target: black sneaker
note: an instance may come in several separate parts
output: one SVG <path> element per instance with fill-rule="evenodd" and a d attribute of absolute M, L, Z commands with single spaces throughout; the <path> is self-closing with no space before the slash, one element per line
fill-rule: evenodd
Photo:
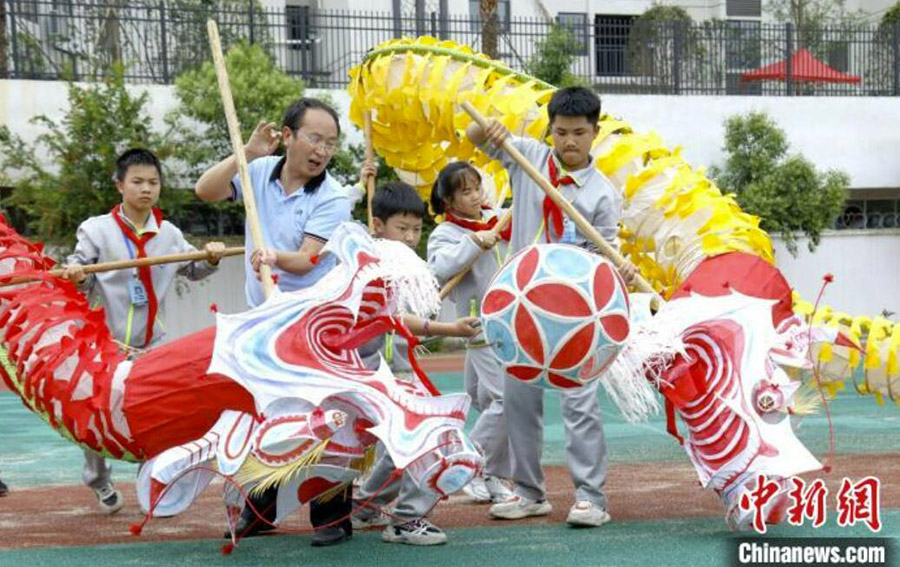
<path fill-rule="evenodd" d="M 251 496 L 248 505 L 245 506 L 235 527 L 235 534 L 240 538 L 253 537 L 277 530 L 277 526 L 271 525 L 275 522 L 277 510 L 277 488 L 269 488 L 260 494 Z M 231 532 L 226 531 L 223 536 L 226 540 L 231 538 Z M 258 517 L 249 504 L 258 511 L 262 518 Z"/>
<path fill-rule="evenodd" d="M 424 518 L 420 518 L 403 524 L 392 524 L 387 527 L 382 534 L 383 541 L 391 543 L 397 543 L 422 546 L 440 545 L 446 543 L 447 537 L 445 533 L 439 528 Z"/>
<path fill-rule="evenodd" d="M 7 485 L 2 482 L 2 480 L 0 480 L 0 497 L 6 496 L 8 494 L 9 490 Z"/>
<path fill-rule="evenodd" d="M 249 538 L 254 537 L 277 530 L 277 526 L 268 523 L 259 518 L 247 507 L 243 511 L 241 516 L 235 526 L 235 534 L 241 538 Z M 226 530 L 223 535 L 224 539 L 231 539 L 231 532 Z"/>
<path fill-rule="evenodd" d="M 353 536 L 340 526 L 331 526 L 329 527 L 320 529 L 315 531 L 312 538 L 311 546 L 316 547 L 323 547 L 337 545 L 346 541 Z"/>

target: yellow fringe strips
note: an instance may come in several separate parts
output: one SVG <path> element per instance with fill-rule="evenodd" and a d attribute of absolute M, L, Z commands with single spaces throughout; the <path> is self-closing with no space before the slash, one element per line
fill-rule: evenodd
<path fill-rule="evenodd" d="M 365 110 L 373 111 L 373 146 L 402 179 L 414 185 L 426 199 L 439 170 L 452 160 L 469 160 L 492 179 L 498 196 L 508 190 L 509 180 L 504 168 L 470 143 L 463 132 L 471 120 L 458 104 L 467 100 L 486 116 L 499 120 L 516 135 L 547 140 L 548 119 L 545 107 L 556 87 L 514 71 L 467 46 L 428 37 L 389 40 L 370 51 L 363 62 L 350 71 L 351 120 L 361 127 Z M 703 259 L 734 251 L 749 253 L 774 263 L 771 238 L 759 227 L 759 219 L 742 211 L 732 195 L 723 194 L 710 178 L 684 161 L 679 149 L 669 150 L 657 133 L 637 133 L 624 121 L 606 114 L 601 117 L 599 134 L 593 144 L 595 164 L 622 194 L 623 204 L 620 232 L 621 250 L 661 294 L 670 295 Z M 831 394 L 838 389 L 863 360 L 866 380 L 856 388 L 895 400 L 900 399 L 900 379 L 897 354 L 900 347 L 900 329 L 889 322 L 849 316 L 821 308 L 814 315 L 812 306 L 798 299 L 795 308 L 812 322 L 839 326 L 866 347 L 863 354 L 845 347 L 820 346 L 815 354 Z"/>
<path fill-rule="evenodd" d="M 317 443 L 295 461 L 284 466 L 278 467 L 272 467 L 261 462 L 251 455 L 247 457 L 244 463 L 235 475 L 235 481 L 242 486 L 253 486 L 250 492 L 251 496 L 258 496 L 271 487 L 280 485 L 291 480 L 295 476 L 301 474 L 305 468 L 312 466 L 320 461 L 329 441 L 325 440 Z"/>

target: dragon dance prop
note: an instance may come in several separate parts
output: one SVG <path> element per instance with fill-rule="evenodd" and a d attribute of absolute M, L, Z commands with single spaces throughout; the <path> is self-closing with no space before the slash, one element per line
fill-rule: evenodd
<path fill-rule="evenodd" d="M 775 266 L 772 243 L 754 216 L 742 212 L 732 196 L 724 195 L 703 173 L 690 167 L 676 150 L 666 149 L 658 135 L 635 133 L 627 123 L 604 113 L 593 147 L 594 165 L 607 176 L 622 195 L 621 250 L 658 292 L 671 300 L 652 317 L 680 336 L 684 350 L 648 376 L 665 398 L 669 431 L 682 441 L 703 485 L 713 489 L 722 497 L 729 525 L 745 528 L 749 516 L 736 505 L 759 473 L 783 478 L 822 467 L 797 439 L 791 428 L 791 416 L 807 412 L 818 394 L 810 386 L 832 387 L 848 378 L 859 358 L 859 342 L 865 343 L 867 382 L 860 390 L 894 397 L 900 384 L 896 356 L 900 340 L 900 326 L 843 318 L 796 301 L 796 314 L 789 285 Z M 555 88 L 456 43 L 426 38 L 393 40 L 377 46 L 350 72 L 351 120 L 360 125 L 363 112 L 372 112 L 372 140 L 376 149 L 401 177 L 427 196 L 439 170 L 452 160 L 469 160 L 492 178 L 498 195 L 507 194 L 509 179 L 501 164 L 472 145 L 463 132 L 472 119 L 461 109 L 467 102 L 480 113 L 498 120 L 516 135 L 549 140 L 546 106 Z M 526 281 L 510 305 L 514 311 L 547 314 L 524 299 L 534 282 Z M 542 361 L 527 352 L 516 352 L 514 360 L 539 366 Z M 783 511 L 784 493 L 768 511 L 773 523 Z M 531 326 L 542 337 L 550 336 L 554 324 Z M 632 320 L 650 319 L 649 309 L 633 309 Z M 685 439 L 677 432 L 676 415 L 688 426 Z M 498 288 L 490 288 L 484 301 Z"/>
<path fill-rule="evenodd" d="M 439 304 L 437 287 L 425 264 L 401 243 L 373 241 L 362 226 L 347 223 L 339 228 L 322 252 L 336 255 L 340 263 L 310 289 L 274 295 L 259 307 L 238 315 L 218 315 L 216 326 L 154 349 L 132 361 L 119 351 L 105 323 L 103 310 L 90 310 L 85 297 L 70 282 L 47 275 L 54 262 L 42 254 L 41 246 L 27 242 L 3 221 L 0 225 L 0 285 L 15 277 L 27 276 L 37 281 L 0 288 L 0 375 L 8 387 L 63 436 L 84 447 L 118 459 L 143 462 L 137 484 L 139 502 L 153 516 L 167 516 L 183 512 L 216 475 L 225 477 L 224 499 L 232 527 L 246 492 L 278 486 L 277 523 L 306 501 L 337 491 L 361 473 L 376 441 L 381 440 L 398 468 L 405 469 L 423 489 L 444 497 L 465 485 L 481 468 L 481 456 L 462 431 L 470 401 L 465 394 L 434 396 L 424 373 L 413 383 L 397 381 L 383 362 L 374 372 L 364 365 L 355 347 L 388 330 L 409 334 L 396 315 L 399 310 L 426 315 Z"/>
<path fill-rule="evenodd" d="M 351 120 L 361 126 L 365 110 L 373 112 L 372 139 L 375 149 L 403 180 L 413 184 L 426 197 L 441 168 L 451 160 L 470 160 L 493 180 L 498 196 L 508 192 L 508 177 L 502 165 L 474 147 L 462 132 L 471 120 L 460 105 L 467 101 L 484 115 L 499 120 L 516 135 L 546 139 L 548 122 L 545 106 L 556 87 L 518 72 L 466 46 L 427 37 L 389 41 L 372 48 L 361 64 L 350 70 Z M 621 250 L 660 293 L 669 298 L 704 259 L 731 252 L 744 252 L 774 263 L 772 243 L 756 218 L 742 211 L 731 195 L 724 195 L 703 173 L 687 164 L 678 149 L 668 149 L 656 133 L 637 133 L 624 121 L 607 113 L 601 117 L 599 134 L 592 147 L 596 167 L 608 177 L 624 198 L 620 232 Z M 858 391 L 900 403 L 900 325 L 879 317 L 853 316 L 821 305 L 815 311 L 812 304 L 794 296 L 794 308 L 808 323 L 835 327 L 864 347 L 862 352 L 850 347 L 824 345 L 813 350 L 823 384 L 833 391 L 852 379 Z M 864 381 L 855 382 L 852 372 L 863 365 Z"/>

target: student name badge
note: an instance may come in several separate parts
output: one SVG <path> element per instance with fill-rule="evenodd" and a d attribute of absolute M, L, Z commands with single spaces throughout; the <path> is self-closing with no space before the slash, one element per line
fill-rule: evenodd
<path fill-rule="evenodd" d="M 562 243 L 576 245 L 576 227 L 574 221 L 564 214 L 563 219 L 563 230 L 559 242 Z"/>
<path fill-rule="evenodd" d="M 147 305 L 148 301 L 147 291 L 141 281 L 136 276 L 130 280 L 129 287 L 129 292 L 132 305 L 136 307 L 141 307 Z"/>

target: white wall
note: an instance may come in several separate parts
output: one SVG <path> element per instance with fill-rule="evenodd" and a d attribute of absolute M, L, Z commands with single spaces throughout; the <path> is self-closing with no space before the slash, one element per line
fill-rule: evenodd
<path fill-rule="evenodd" d="M 891 320 L 900 321 L 900 230 L 858 231 L 857 230 L 826 232 L 814 253 L 809 253 L 804 238 L 798 245 L 798 258 L 794 258 L 786 251 L 779 237 L 775 239 L 776 263 L 792 286 L 808 301 L 814 302 L 821 286 L 823 276 L 828 273 L 834 274 L 834 281 L 826 290 L 822 303 L 835 309 L 855 315 L 876 316 L 886 309 L 896 313 Z"/>
<path fill-rule="evenodd" d="M 28 141 L 32 141 L 40 134 L 45 132 L 44 128 L 30 122 L 33 117 L 43 114 L 56 121 L 61 119 L 67 107 L 67 85 L 62 81 L 0 80 L 0 125 L 7 125 L 14 132 Z M 162 133 L 165 129 L 164 116 L 178 105 L 171 85 L 128 85 L 127 88 L 133 93 L 148 92 L 149 98 L 145 110 L 152 120 L 153 127 Z M 362 143 L 361 133 L 349 121 L 350 96 L 345 90 L 306 89 L 305 95 L 314 97 L 325 95 L 329 96 L 334 104 L 341 118 L 341 129 L 347 134 L 349 143 Z M 282 116 L 272 116 L 270 120 L 280 123 Z"/>
<path fill-rule="evenodd" d="M 723 123 L 726 117 L 752 110 L 767 111 L 786 132 L 793 152 L 803 152 L 819 169 L 836 168 L 849 173 L 853 188 L 900 188 L 900 161 L 897 157 L 900 146 L 900 97 L 761 97 L 705 96 L 602 95 L 604 110 L 631 123 L 637 131 L 657 131 L 669 147 L 681 146 L 688 161 L 697 167 L 722 163 Z M 66 105 L 66 87 L 62 82 L 0 80 L 0 122 L 27 139 L 33 139 L 41 130 L 28 122 L 31 117 L 43 113 L 59 119 Z M 150 93 L 149 112 L 157 128 L 163 129 L 163 117 L 175 104 L 172 86 L 138 85 L 129 88 Z M 362 143 L 361 133 L 348 121 L 350 98 L 345 90 L 307 89 L 307 96 L 330 95 L 341 117 L 341 125 L 349 143 Z M 277 122 L 281 117 L 271 117 Z"/>
<path fill-rule="evenodd" d="M 820 169 L 837 168 L 850 174 L 852 188 L 867 188 L 900 187 L 900 161 L 897 157 L 900 150 L 900 97 L 776 97 L 601 95 L 604 111 L 625 119 L 639 132 L 657 131 L 669 147 L 682 146 L 687 161 L 695 166 L 706 166 L 723 163 L 724 120 L 731 115 L 756 110 L 766 111 L 786 133 L 792 152 L 801 152 Z"/>

